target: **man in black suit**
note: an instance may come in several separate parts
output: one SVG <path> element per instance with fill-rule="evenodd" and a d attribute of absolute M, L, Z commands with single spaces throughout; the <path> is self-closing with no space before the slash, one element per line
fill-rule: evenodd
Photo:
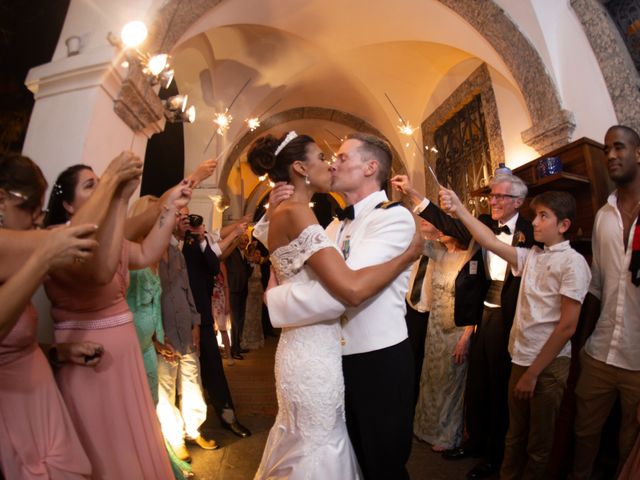
<path fill-rule="evenodd" d="M 232 357 L 235 359 L 243 359 L 242 353 L 246 353 L 248 351 L 241 348 L 241 342 L 245 319 L 246 304 L 248 293 L 248 282 L 252 271 L 250 263 L 246 260 L 246 248 L 249 242 L 249 236 L 245 233 L 238 237 L 235 247 L 231 251 L 224 261 L 227 269 L 227 279 L 229 290 L 232 330 Z"/>
<path fill-rule="evenodd" d="M 464 446 L 442 453 L 445 459 L 458 459 L 474 455 L 481 456 L 482 460 L 466 476 L 470 479 L 486 478 L 499 471 L 504 451 L 504 442 L 508 424 L 507 393 L 511 362 L 508 352 L 508 341 L 515 311 L 520 283 L 520 279 L 513 276 L 505 261 L 490 252 L 482 252 L 476 267 L 479 274 L 484 270 L 488 286 L 484 300 L 484 308 L 470 347 L 465 400 L 465 418 L 469 439 Z M 518 211 L 527 194 L 527 187 L 518 177 L 508 174 L 497 174 L 491 181 L 489 199 L 491 215 L 482 215 L 478 218 L 493 230 L 502 242 L 529 248 L 533 243 L 533 231 L 531 223 L 519 215 Z M 444 233 L 457 239 L 460 243 L 468 245 L 473 237 L 460 221 L 452 218 L 417 192 L 404 175 L 398 175 L 391 180 L 394 187 L 408 195 L 415 206 L 414 211 Z M 456 298 L 456 317 L 463 309 L 457 305 L 467 300 L 474 292 L 461 288 L 457 281 Z"/>
<path fill-rule="evenodd" d="M 211 300 L 215 277 L 220 269 L 219 259 L 205 233 L 203 225 L 191 226 L 189 222 L 189 210 L 183 207 L 180 211 L 180 218 L 177 225 L 177 236 L 182 237 L 183 241 L 182 251 L 185 258 L 190 287 L 192 292 L 196 308 L 201 316 L 200 335 L 200 359 L 202 383 L 221 421 L 222 426 L 230 430 L 236 435 L 244 438 L 251 434 L 249 430 L 238 422 L 235 415 L 233 403 L 223 367 L 218 345 L 215 334 Z"/>

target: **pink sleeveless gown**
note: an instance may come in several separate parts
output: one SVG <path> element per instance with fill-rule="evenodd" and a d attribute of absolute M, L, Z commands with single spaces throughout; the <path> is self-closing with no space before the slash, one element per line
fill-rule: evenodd
<path fill-rule="evenodd" d="M 36 341 L 37 315 L 33 305 L 28 305 L 15 326 L 0 343 L 0 468 L 6 479 L 90 479 L 91 466 L 78 437 L 63 400 L 57 387 L 50 367 Z"/>
<path fill-rule="evenodd" d="M 100 364 L 93 368 L 67 364 L 62 366 L 57 373 L 57 381 L 79 436 L 92 464 L 94 479 L 128 479 L 173 480 L 173 476 L 147 380 L 140 348 L 131 313 L 126 302 L 126 291 L 129 279 L 128 264 L 128 245 L 125 241 L 117 272 L 109 285 L 94 286 L 64 278 L 52 278 L 45 282 L 45 289 L 51 300 L 56 342 L 92 341 L 104 345 L 104 352 Z"/>

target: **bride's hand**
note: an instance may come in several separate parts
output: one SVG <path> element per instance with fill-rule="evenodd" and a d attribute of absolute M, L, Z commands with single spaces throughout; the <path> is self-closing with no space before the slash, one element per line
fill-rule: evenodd
<path fill-rule="evenodd" d="M 271 191 L 269 195 L 269 207 L 266 212 L 266 218 L 269 219 L 270 217 L 270 212 L 274 211 L 277 206 L 283 201 L 287 199 L 293 195 L 294 190 L 293 186 L 284 182 L 277 182 Z"/>

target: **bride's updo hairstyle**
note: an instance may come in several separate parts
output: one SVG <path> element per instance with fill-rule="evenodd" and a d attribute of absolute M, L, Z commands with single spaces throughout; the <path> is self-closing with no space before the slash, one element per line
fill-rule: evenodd
<path fill-rule="evenodd" d="M 290 182 L 289 166 L 296 160 L 306 161 L 306 151 L 307 145 L 316 142 L 310 136 L 304 135 L 299 135 L 291 139 L 295 132 L 289 132 L 278 139 L 271 135 L 264 136 L 256 140 L 249 151 L 247 159 L 252 171 L 258 176 L 268 174 L 270 179 L 274 182 L 284 181 Z"/>

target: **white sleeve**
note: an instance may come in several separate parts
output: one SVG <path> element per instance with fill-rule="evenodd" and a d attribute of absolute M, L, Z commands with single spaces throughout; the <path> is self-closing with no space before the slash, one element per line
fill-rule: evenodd
<path fill-rule="evenodd" d="M 303 326 L 340 317 L 345 311 L 345 306 L 330 294 L 318 280 L 313 280 L 303 283 L 287 283 L 271 289 L 267 291 L 266 296 L 270 320 L 273 326 L 277 328 Z"/>
<path fill-rule="evenodd" d="M 264 215 L 260 219 L 254 226 L 253 233 L 252 231 L 252 236 L 260 241 L 267 249 L 269 248 L 268 244 L 268 240 L 269 222 Z"/>
<path fill-rule="evenodd" d="M 531 252 L 531 248 L 516 247 L 517 265 L 511 265 L 511 269 L 513 277 L 518 277 L 522 276 L 523 270 L 528 256 Z"/>
<path fill-rule="evenodd" d="M 276 287 L 267 292 L 267 303 L 271 320 L 274 326 L 281 327 L 306 325 L 339 317 L 345 311 L 345 307 L 318 281 L 309 281 L 304 283 L 292 283 Z M 385 262 L 401 254 L 409 246 L 415 231 L 415 223 L 410 212 L 403 207 L 394 207 L 389 209 L 370 213 L 377 216 L 366 224 L 363 240 L 351 249 L 347 265 L 354 270 Z"/>
<path fill-rule="evenodd" d="M 600 264 L 600 255 L 598 238 L 597 234 L 600 215 L 599 211 L 595 219 L 592 234 L 592 239 L 591 246 L 592 250 L 591 271 L 591 281 L 587 292 L 590 293 L 600 301 L 602 297 L 602 272 Z"/>
<path fill-rule="evenodd" d="M 222 251 L 220 248 L 218 243 L 216 242 L 214 243 L 210 243 L 210 247 L 217 257 L 221 257 L 222 255 Z"/>
<path fill-rule="evenodd" d="M 413 208 L 413 213 L 417 215 L 418 215 L 429 205 L 430 201 L 430 200 L 426 198 L 422 198 L 424 199 L 417 205 Z"/>

